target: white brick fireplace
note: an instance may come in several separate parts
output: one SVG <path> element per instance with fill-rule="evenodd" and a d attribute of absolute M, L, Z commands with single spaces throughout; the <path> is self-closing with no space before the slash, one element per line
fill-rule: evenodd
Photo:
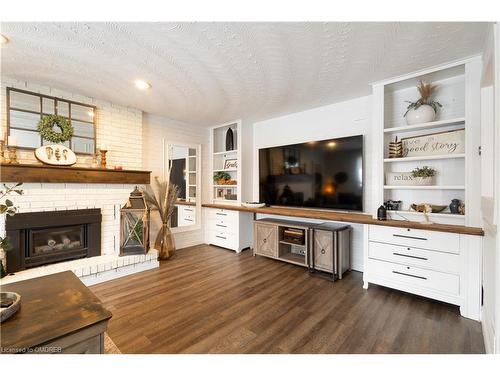
<path fill-rule="evenodd" d="M 140 255 L 119 257 L 120 235 L 120 209 L 127 200 L 135 185 L 123 184 L 25 183 L 22 187 L 24 195 L 10 197 L 21 213 L 26 212 L 53 211 L 75 209 L 100 208 L 102 216 L 101 240 L 101 256 L 64 262 L 28 269 L 1 279 L 3 284 L 70 269 L 88 285 L 143 270 L 158 267 L 157 252 L 151 249 L 147 255 Z M 81 102 L 97 106 L 96 131 L 96 138 L 97 149 L 102 144 L 106 144 L 108 149 L 108 168 L 119 164 L 125 169 L 142 169 L 142 112 L 136 109 L 120 106 L 93 98 L 74 94 L 45 86 L 36 85 L 10 78 L 1 77 L 1 109 L 6 108 L 5 97 L 6 87 L 12 87 Z M 37 163 L 32 151 L 19 151 L 19 161 L 24 164 Z M 77 166 L 90 167 L 91 157 L 78 157 Z M 1 110 L 1 130 L 5 135 L 6 127 L 6 115 L 4 110 Z M 0 217 L 0 232 L 5 233 L 5 217 Z M 4 254 L 0 254 L 0 258 L 4 259 Z"/>
<path fill-rule="evenodd" d="M 119 257 L 120 235 L 120 209 L 127 200 L 130 192 L 134 189 L 135 185 L 107 184 L 28 183 L 23 185 L 24 195 L 11 198 L 19 208 L 19 212 L 32 212 L 95 208 L 100 208 L 102 216 L 101 231 L 102 236 L 101 245 L 101 256 L 90 258 L 58 263 L 22 271 L 2 279 L 2 283 L 7 283 L 67 270 L 72 270 L 88 285 L 143 270 L 158 267 L 157 254 L 153 249 L 146 255 Z M 1 220 L 1 229 L 4 233 L 5 220 Z"/>

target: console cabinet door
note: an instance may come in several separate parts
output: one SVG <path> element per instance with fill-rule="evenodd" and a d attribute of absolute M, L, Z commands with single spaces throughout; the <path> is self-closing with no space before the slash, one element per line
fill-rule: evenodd
<path fill-rule="evenodd" d="M 333 272 L 333 233 L 330 231 L 314 230 L 314 266 L 318 269 L 324 271 Z"/>
<path fill-rule="evenodd" d="M 255 241 L 254 250 L 256 254 L 269 256 L 273 257 L 277 257 L 278 253 L 278 230 L 277 226 L 268 224 L 259 223 L 255 223 Z"/>

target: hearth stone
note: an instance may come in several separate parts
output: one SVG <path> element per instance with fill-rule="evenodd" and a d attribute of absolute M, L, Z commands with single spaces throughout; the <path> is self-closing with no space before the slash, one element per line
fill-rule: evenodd
<path fill-rule="evenodd" d="M 11 241 L 13 248 L 7 252 L 7 272 L 11 273 L 34 267 L 50 264 L 62 261 L 93 257 L 101 255 L 101 209 L 83 209 L 81 210 L 51 211 L 44 212 L 20 213 L 12 217 L 7 217 L 6 226 L 7 235 Z"/>

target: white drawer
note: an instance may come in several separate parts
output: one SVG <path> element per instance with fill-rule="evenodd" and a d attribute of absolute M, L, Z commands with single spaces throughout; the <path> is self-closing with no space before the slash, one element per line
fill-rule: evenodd
<path fill-rule="evenodd" d="M 230 249 L 234 250 L 238 250 L 238 240 L 236 235 L 231 233 L 227 233 L 219 231 L 208 231 L 210 244 Z"/>
<path fill-rule="evenodd" d="M 434 231 L 421 230 L 408 228 L 401 228 L 384 226 L 370 225 L 369 230 L 369 240 L 374 241 L 395 244 L 403 246 L 442 251 L 450 253 L 459 254 L 460 244 L 460 238 L 459 234 Z"/>
<path fill-rule="evenodd" d="M 180 205 L 178 206 L 180 210 L 187 214 L 191 213 L 194 214 L 196 210 L 196 206 Z"/>
<path fill-rule="evenodd" d="M 208 214 L 208 219 L 211 220 L 209 219 L 221 220 L 221 219 L 230 221 L 231 220 L 237 221 L 238 219 L 238 213 L 237 211 L 222 209 L 209 209 Z"/>
<path fill-rule="evenodd" d="M 459 295 L 459 276 L 451 274 L 434 271 L 411 266 L 407 266 L 373 259 L 368 259 L 368 269 L 371 276 L 376 276 L 391 282 L 403 283 L 410 287 L 413 286 L 441 292 L 456 296 Z"/>
<path fill-rule="evenodd" d="M 184 217 L 180 219 L 179 220 L 178 225 L 181 226 L 186 226 L 195 225 L 196 223 L 194 219 L 188 217 Z"/>
<path fill-rule="evenodd" d="M 225 231 L 227 232 L 237 234 L 239 225 L 237 220 L 233 220 L 224 218 L 210 218 L 212 219 L 208 219 L 208 230 L 219 231 Z"/>
<path fill-rule="evenodd" d="M 180 209 L 178 214 L 180 219 L 185 218 L 189 218 L 194 220 L 196 216 L 196 212 L 195 209 L 188 209 L 182 208 L 184 209 Z"/>
<path fill-rule="evenodd" d="M 435 251 L 382 243 L 369 241 L 369 257 L 375 259 L 384 260 L 400 264 L 416 266 L 433 269 L 437 271 L 459 274 L 459 255 Z"/>

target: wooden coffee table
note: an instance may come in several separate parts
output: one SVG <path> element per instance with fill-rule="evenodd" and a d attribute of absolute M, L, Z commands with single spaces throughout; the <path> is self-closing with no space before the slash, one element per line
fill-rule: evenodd
<path fill-rule="evenodd" d="M 1 291 L 15 292 L 21 295 L 21 308 L 14 316 L 0 324 L 0 348 L 2 353 L 90 353 L 95 354 L 104 352 L 104 345 L 103 341 L 108 322 L 112 315 L 108 310 L 104 308 L 100 301 L 71 271 L 60 273 L 0 286 Z"/>

